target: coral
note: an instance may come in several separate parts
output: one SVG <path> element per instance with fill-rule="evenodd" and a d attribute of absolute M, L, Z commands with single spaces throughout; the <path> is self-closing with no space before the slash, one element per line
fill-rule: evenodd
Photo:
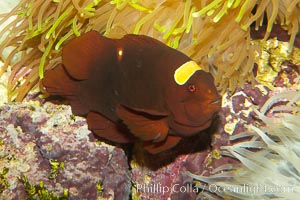
<path fill-rule="evenodd" d="M 0 31 L 1 39 L 1 56 L 5 63 L 1 70 L 0 76 L 7 68 L 12 63 L 12 73 L 8 81 L 8 90 L 9 100 L 21 101 L 30 89 L 38 87 L 38 80 L 43 77 L 44 71 L 54 67 L 57 63 L 61 62 L 61 48 L 63 44 L 72 38 L 90 30 L 96 30 L 108 37 L 118 38 L 127 33 L 144 34 L 158 39 L 171 46 L 180 50 L 202 65 L 204 69 L 212 72 L 215 76 L 217 84 L 222 91 L 228 89 L 232 91 L 239 85 L 243 85 L 247 81 L 253 81 L 252 68 L 255 61 L 255 53 L 256 45 L 251 43 L 250 30 L 250 25 L 255 23 L 256 28 L 265 23 L 267 24 L 265 40 L 268 36 L 274 23 L 278 23 L 287 29 L 291 35 L 290 44 L 294 42 L 299 26 L 299 1 L 272 1 L 268 0 L 260 1 L 221 0 L 181 1 L 162 0 L 150 1 L 106 1 L 92 0 L 80 1 L 74 0 L 54 1 L 50 0 L 40 1 L 25 0 L 20 2 L 8 15 L 0 15 L 0 25 L 11 17 L 15 19 Z M 4 56 L 3 51 L 8 47 L 13 48 L 8 56 Z M 16 55 L 21 56 L 19 60 L 13 60 Z M 265 15 L 268 21 L 263 21 Z"/>

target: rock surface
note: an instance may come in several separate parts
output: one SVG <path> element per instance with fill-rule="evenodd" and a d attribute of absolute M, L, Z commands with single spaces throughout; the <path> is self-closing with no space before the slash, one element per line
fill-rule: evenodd
<path fill-rule="evenodd" d="M 0 133 L 1 148 L 0 157 L 0 170 L 5 168 L 9 170 L 5 175 L 8 184 L 1 194 L 1 199 L 24 199 L 29 196 L 25 191 L 24 185 L 18 180 L 19 176 L 27 176 L 29 184 L 37 185 L 42 181 L 46 189 L 59 195 L 62 195 L 64 189 L 68 189 L 70 199 L 120 199 L 129 198 L 131 186 L 131 177 L 126 155 L 122 149 L 99 142 L 98 143 L 88 129 L 84 118 L 74 117 L 71 114 L 70 107 L 62 105 L 57 106 L 51 103 L 45 103 L 42 107 L 38 101 L 31 101 L 26 103 L 5 104 L 1 107 L 0 126 Z M 54 165 L 58 165 L 57 169 Z"/>

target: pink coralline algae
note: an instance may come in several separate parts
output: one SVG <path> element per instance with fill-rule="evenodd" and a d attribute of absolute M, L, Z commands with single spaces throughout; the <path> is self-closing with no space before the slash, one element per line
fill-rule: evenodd
<path fill-rule="evenodd" d="M 26 103 L 14 104 L 8 104 L 1 107 L 0 132 L 1 149 L 0 154 L 0 169 L 8 169 L 5 178 L 8 183 L 0 195 L 0 199 L 25 199 L 29 196 L 25 191 L 24 185 L 17 178 L 27 176 L 29 182 L 34 185 L 43 183 L 48 190 L 60 196 L 66 188 L 68 191 L 69 199 L 124 199 L 129 198 L 131 186 L 131 176 L 129 170 L 127 159 L 123 150 L 119 148 L 98 142 L 96 140 L 87 128 L 85 119 L 77 117 L 72 117 L 69 106 L 59 106 L 49 103 L 45 103 L 43 107 L 36 101 L 30 101 Z M 61 163 L 56 172 L 52 170 L 51 163 Z"/>

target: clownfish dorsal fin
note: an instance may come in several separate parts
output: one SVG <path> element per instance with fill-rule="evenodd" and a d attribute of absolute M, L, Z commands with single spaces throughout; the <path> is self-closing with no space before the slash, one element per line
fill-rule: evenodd
<path fill-rule="evenodd" d="M 142 35 L 128 34 L 123 37 L 124 42 L 125 41 L 134 42 L 136 45 L 140 45 L 145 46 L 145 45 L 155 47 L 164 47 L 165 49 L 166 45 L 164 43 L 158 40 L 152 38 L 148 36 Z"/>
<path fill-rule="evenodd" d="M 104 58 L 112 52 L 108 51 L 115 48 L 113 44 L 109 39 L 104 37 L 99 33 L 95 31 L 91 31 L 85 34 L 84 34 L 79 37 L 75 38 L 68 43 L 64 46 L 62 56 L 63 60 L 63 64 L 65 65 L 67 71 L 73 79 L 81 80 L 85 80 L 89 78 L 90 68 L 101 64 L 105 62 Z"/>
<path fill-rule="evenodd" d="M 132 134 L 138 138 L 143 141 L 153 141 L 157 142 L 162 141 L 166 138 L 167 135 L 169 130 L 168 125 L 166 119 L 166 117 L 158 118 L 160 119 L 155 119 L 155 115 L 152 120 L 151 118 L 144 115 L 144 114 L 148 114 L 146 113 L 138 112 L 122 105 L 118 105 L 116 111 L 118 116 L 127 126 Z"/>

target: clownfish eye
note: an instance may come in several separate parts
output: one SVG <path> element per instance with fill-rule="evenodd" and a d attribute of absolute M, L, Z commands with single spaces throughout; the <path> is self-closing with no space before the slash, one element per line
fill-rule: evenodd
<path fill-rule="evenodd" d="M 194 92 L 196 91 L 196 86 L 193 84 L 192 84 L 188 86 L 188 91 L 193 93 Z"/>

